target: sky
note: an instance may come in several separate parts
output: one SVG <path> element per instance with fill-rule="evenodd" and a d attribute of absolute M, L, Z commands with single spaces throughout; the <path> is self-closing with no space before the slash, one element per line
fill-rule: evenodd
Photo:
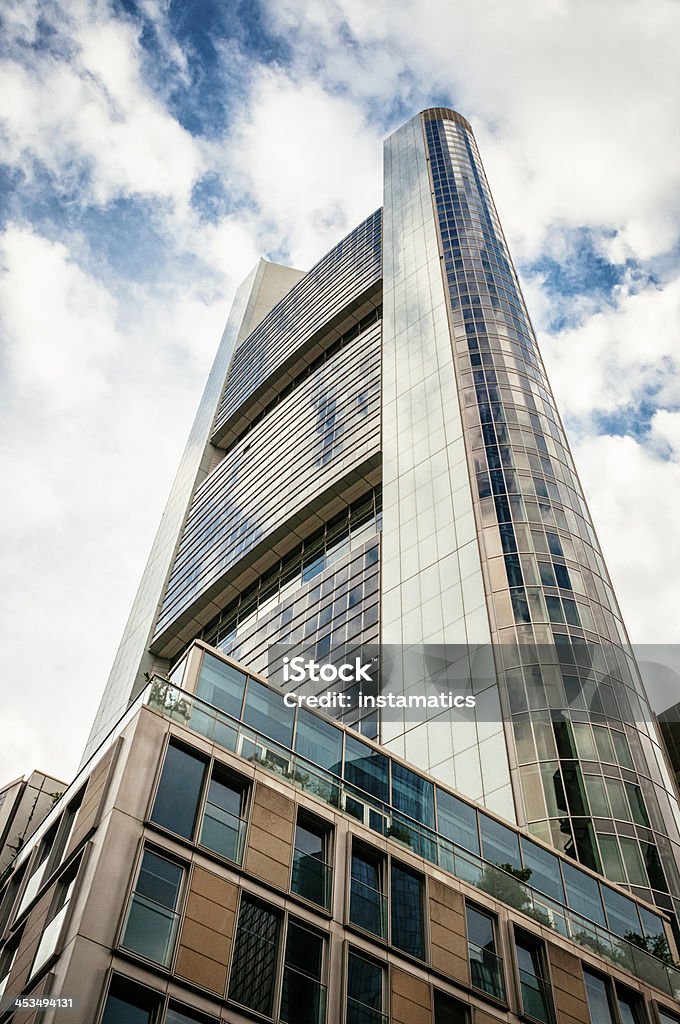
<path fill-rule="evenodd" d="M 471 120 L 631 637 L 635 643 L 680 643 L 680 165 L 677 54 L 680 6 L 673 0 L 476 0 L 225 0 L 90 0 L 4 0 L 0 65 L 0 472 L 0 579 L 4 696 L 0 730 L 0 785 L 37 767 L 67 779 L 74 775 L 236 287 L 260 255 L 305 269 L 381 203 L 383 138 L 424 106 L 451 105 Z"/>

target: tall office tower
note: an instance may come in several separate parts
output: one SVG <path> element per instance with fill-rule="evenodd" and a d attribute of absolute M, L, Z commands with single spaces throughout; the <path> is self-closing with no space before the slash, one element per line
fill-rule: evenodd
<path fill-rule="evenodd" d="M 494 670 L 477 687 L 477 716 L 461 723 L 442 713 L 425 721 L 381 720 L 356 708 L 343 719 L 365 735 L 559 850 L 670 911 L 679 888 L 680 837 L 677 799 L 551 391 L 470 126 L 450 109 L 434 108 L 417 115 L 385 142 L 384 205 L 346 236 L 306 274 L 260 261 L 237 295 L 186 451 L 88 745 L 88 755 L 145 684 L 145 672 L 170 672 L 193 640 L 201 639 L 264 675 L 273 643 L 302 645 L 320 660 L 360 645 L 493 645 Z"/>
<path fill-rule="evenodd" d="M 118 1024 L 498 1024 L 680 1024 L 680 982 L 673 902 L 678 896 L 676 799 L 468 123 L 453 111 L 437 108 L 416 116 L 385 142 L 385 202 L 306 274 L 260 261 L 238 293 L 105 693 L 80 772 L 11 865 L 0 891 L 0 1022 L 52 1024 L 71 1010 L 79 1022 Z M 335 721 L 306 707 L 290 707 L 272 670 L 291 647 L 331 662 L 378 645 L 378 673 L 365 685 L 372 697 L 448 684 L 461 670 L 477 700 L 469 715 L 382 715 L 354 704 Z"/>

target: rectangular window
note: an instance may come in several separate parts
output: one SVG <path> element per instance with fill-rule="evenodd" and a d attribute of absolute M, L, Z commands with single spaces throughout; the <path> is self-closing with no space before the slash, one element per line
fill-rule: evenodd
<path fill-rule="evenodd" d="M 21 938 L 21 934 L 15 934 L 12 938 L 7 941 L 0 955 L 0 1001 L 1 1001 L 15 960 Z"/>
<path fill-rule="evenodd" d="M 383 1013 L 384 1003 L 385 971 L 381 965 L 354 952 L 350 951 L 348 959 L 348 975 L 346 1024 L 387 1024 L 387 1016 Z"/>
<path fill-rule="evenodd" d="M 333 827 L 299 810 L 295 831 L 291 885 L 291 891 L 326 909 L 330 907 L 332 891 L 332 870 L 329 860 Z"/>
<path fill-rule="evenodd" d="M 384 894 L 385 874 L 385 858 L 376 851 L 355 843 L 352 850 L 350 890 L 350 922 L 384 939 L 387 939 L 387 900 Z"/>
<path fill-rule="evenodd" d="M 206 770 L 206 762 L 204 758 L 171 742 L 168 746 L 161 776 L 151 816 L 152 821 L 185 838 L 191 839 L 194 833 Z"/>
<path fill-rule="evenodd" d="M 391 870 L 391 942 L 400 949 L 419 959 L 424 959 L 423 888 L 423 880 L 422 876 L 392 861 Z"/>
<path fill-rule="evenodd" d="M 542 1024 L 554 1024 L 554 1008 L 547 970 L 543 943 L 535 937 L 518 930 L 515 935 L 517 961 L 519 973 L 522 1006 L 525 1016 Z"/>
<path fill-rule="evenodd" d="M 135 889 L 132 895 L 122 942 L 123 947 L 164 966 L 169 966 L 172 959 L 179 920 L 178 906 L 180 901 L 184 870 L 180 865 L 149 850 L 145 849 Z"/>
<path fill-rule="evenodd" d="M 266 736 L 288 748 L 292 747 L 292 741 L 294 718 L 294 710 L 285 706 L 283 695 L 276 692 L 250 677 L 248 687 L 243 716 L 243 720 L 254 729 Z"/>
<path fill-rule="evenodd" d="M 345 779 L 347 783 L 358 788 L 364 792 L 373 795 L 379 800 L 387 802 L 389 798 L 389 791 L 388 772 L 389 758 L 346 733 L 345 738 Z"/>
<path fill-rule="evenodd" d="M 484 814 L 480 814 L 479 817 L 482 840 L 482 852 L 485 859 L 498 866 L 509 866 L 516 869 L 521 868 L 519 848 L 519 839 L 517 834 Z"/>
<path fill-rule="evenodd" d="M 592 1024 L 644 1024 L 646 1017 L 644 1011 L 642 997 L 628 988 L 614 983 L 609 979 L 583 967 L 583 972 L 589 1011 Z M 671 1024 L 675 1024 L 672 1017 L 668 1019 Z"/>
<path fill-rule="evenodd" d="M 463 1003 L 447 994 L 435 989 L 433 1002 L 434 1008 L 433 1024 L 469 1024 L 470 1020 L 470 1012 L 468 1007 Z"/>
<path fill-rule="evenodd" d="M 197 694 L 209 703 L 236 719 L 240 719 L 246 680 L 243 672 L 213 656 L 206 653 L 204 656 L 197 688 Z"/>
<path fill-rule="evenodd" d="M 125 978 L 114 975 L 111 982 L 106 1002 L 101 1024 L 151 1024 L 155 1019 L 155 1012 L 158 1008 L 162 999 L 161 995 L 136 984 Z"/>
<path fill-rule="evenodd" d="M 15 916 L 19 917 L 32 902 L 40 889 L 42 884 L 47 878 L 47 870 L 50 859 L 50 855 L 58 830 L 58 822 L 48 830 L 38 846 L 38 850 L 31 865 L 31 871 Z"/>
<path fill-rule="evenodd" d="M 281 914 L 248 896 L 244 895 L 241 901 L 232 961 L 228 998 L 267 1017 L 271 1017 L 273 1012 L 275 982 L 281 921 Z"/>
<path fill-rule="evenodd" d="M 217 763 L 213 769 L 201 826 L 200 839 L 201 845 L 238 864 L 242 861 L 247 823 L 245 818 L 248 790 L 247 782 Z"/>
<path fill-rule="evenodd" d="M 434 789 L 432 784 L 414 772 L 394 761 L 392 761 L 392 802 L 393 806 L 415 820 L 424 824 L 430 828 L 434 828 Z"/>
<path fill-rule="evenodd" d="M 290 1024 L 320 1024 L 325 1018 L 325 1003 L 326 991 L 321 982 L 323 969 L 324 949 L 324 938 L 312 930 L 291 919 L 288 923 L 281 995 L 280 1021 Z"/>
<path fill-rule="evenodd" d="M 457 845 L 475 854 L 480 854 L 480 849 L 477 822 L 477 815 L 474 808 L 447 792 L 437 788 L 437 811 L 439 832 Z"/>
<path fill-rule="evenodd" d="M 57 950 L 61 933 L 73 893 L 81 858 L 79 857 L 77 861 L 68 868 L 57 882 L 55 894 L 48 916 L 46 924 L 38 945 L 31 970 L 31 978 L 44 966 Z"/>
<path fill-rule="evenodd" d="M 466 910 L 467 933 L 472 987 L 505 1002 L 505 985 L 502 958 L 497 954 L 496 933 L 496 922 L 494 917 L 467 903 Z"/>

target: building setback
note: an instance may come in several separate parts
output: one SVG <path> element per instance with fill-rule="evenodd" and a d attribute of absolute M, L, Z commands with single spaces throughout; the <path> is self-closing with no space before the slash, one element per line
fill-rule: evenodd
<path fill-rule="evenodd" d="M 41 1021 L 66 1012 L 97 1024 L 266 1020 L 296 1024 L 478 1024 L 525 1019 L 551 1024 L 663 1024 L 679 1020 L 680 971 L 675 967 L 680 855 L 677 796 L 563 431 L 471 129 L 459 113 L 435 107 L 408 121 L 385 142 L 384 203 L 305 274 L 261 260 L 239 290 L 91 733 L 79 775 L 15 863 L 0 905 L 0 984 L 8 1021 L 36 1020 L 30 999 L 74 999 L 74 1008 L 47 1006 Z M 335 722 L 308 709 L 287 707 L 269 661 L 273 644 L 291 645 L 322 662 L 379 645 L 404 672 L 416 653 L 429 674 L 456 657 L 474 678 L 474 712 L 383 715 L 355 704 Z M 386 693 L 385 659 L 375 692 Z"/>

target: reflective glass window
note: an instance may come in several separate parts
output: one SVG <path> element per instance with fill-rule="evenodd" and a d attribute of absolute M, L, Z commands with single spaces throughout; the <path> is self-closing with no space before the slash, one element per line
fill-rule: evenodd
<path fill-rule="evenodd" d="M 477 813 L 473 807 L 449 793 L 437 787 L 437 811 L 438 831 L 444 836 L 456 844 L 476 854 L 480 852 L 479 838 L 477 826 Z"/>
<path fill-rule="evenodd" d="M 392 806 L 429 827 L 434 828 L 434 789 L 433 784 L 414 772 L 398 763 L 392 761 Z"/>
<path fill-rule="evenodd" d="M 205 759 L 171 742 L 167 749 L 160 781 L 154 803 L 151 820 L 177 834 L 189 839 L 193 836 L 206 769 Z"/>
<path fill-rule="evenodd" d="M 599 888 L 598 881 L 567 862 L 562 862 L 562 868 L 566 891 L 568 905 L 578 913 L 595 922 L 606 926 L 606 922 Z"/>
<path fill-rule="evenodd" d="M 345 734 L 345 754 L 344 777 L 347 782 L 374 796 L 381 801 L 387 802 L 389 798 L 388 775 L 389 760 L 386 756 L 376 751 L 352 736 Z"/>
<path fill-rule="evenodd" d="M 295 739 L 295 750 L 304 757 L 316 764 L 340 776 L 342 768 L 342 732 L 330 723 L 314 715 L 304 708 L 298 709 Z"/>
<path fill-rule="evenodd" d="M 641 927 L 636 903 L 628 898 L 607 886 L 603 885 L 601 889 L 609 926 L 609 928 L 619 936 L 624 937 L 630 933 L 641 935 Z"/>
<path fill-rule="evenodd" d="M 322 1024 L 324 1007 L 324 991 L 321 983 L 324 941 L 322 936 L 294 921 L 288 922 L 281 993 L 280 1020 L 289 1024 Z"/>
<path fill-rule="evenodd" d="M 243 720 L 254 729 L 287 747 L 292 747 L 292 742 L 294 715 L 294 709 L 286 707 L 283 696 L 252 678 L 249 680 L 243 716 Z"/>
<path fill-rule="evenodd" d="M 206 653 L 204 656 L 196 692 L 201 698 L 235 718 L 240 718 L 246 678 L 243 672 L 211 655 Z"/>
<path fill-rule="evenodd" d="M 615 1018 L 610 989 L 604 978 L 591 973 L 588 969 L 583 971 L 590 1017 L 593 1024 L 618 1024 Z"/>
<path fill-rule="evenodd" d="M 470 1012 L 468 1007 L 463 1003 L 448 994 L 435 989 L 434 994 L 434 1011 L 433 1024 L 469 1024 L 470 1018 Z"/>
<path fill-rule="evenodd" d="M 266 1016 L 272 1016 L 281 918 L 275 910 L 243 894 L 239 911 L 228 993 L 228 998 Z"/>
<path fill-rule="evenodd" d="M 348 980 L 347 991 L 348 999 L 346 1019 L 347 1024 L 382 1024 L 384 977 L 384 970 L 380 965 L 351 951 L 348 958 Z"/>
<path fill-rule="evenodd" d="M 521 868 L 518 834 L 483 814 L 479 814 L 479 818 L 482 841 L 482 856 L 487 860 L 497 865 L 509 864 L 512 868 Z"/>
<path fill-rule="evenodd" d="M 523 866 L 532 872 L 527 880 L 529 885 L 562 903 L 565 899 L 563 886 L 559 868 L 559 860 L 553 854 L 527 839 L 521 836 L 521 843 Z"/>
<path fill-rule="evenodd" d="M 210 782 L 202 822 L 200 840 L 202 845 L 228 859 L 241 864 L 245 837 L 246 822 L 244 817 L 248 790 L 248 783 L 223 766 L 216 764 Z"/>
<path fill-rule="evenodd" d="M 383 938 L 387 938 L 387 901 L 383 889 L 384 884 L 385 860 L 382 855 L 359 844 L 355 843 L 352 850 L 350 890 L 350 920 L 355 924 Z"/>
<path fill-rule="evenodd" d="M 422 891 L 423 883 L 422 876 L 393 861 L 391 873 L 391 940 L 393 945 L 420 959 L 424 959 L 424 936 Z"/>
<path fill-rule="evenodd" d="M 133 983 L 126 979 L 114 975 L 111 982 L 102 1020 L 102 1024 L 150 1024 L 153 1019 L 154 1012 L 158 1007 L 162 997 L 158 994 Z"/>

